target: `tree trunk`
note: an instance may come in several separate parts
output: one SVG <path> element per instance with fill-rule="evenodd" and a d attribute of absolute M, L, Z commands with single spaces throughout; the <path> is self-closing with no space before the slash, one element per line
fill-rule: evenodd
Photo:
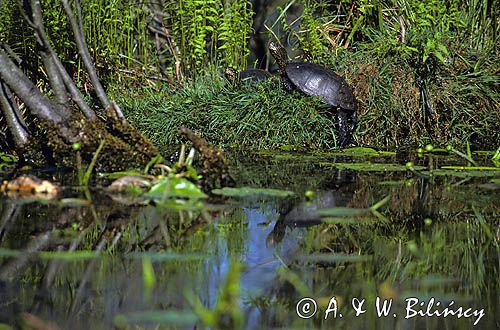
<path fill-rule="evenodd" d="M 76 166 L 76 148 L 83 162 L 90 162 L 99 145 L 104 141 L 104 145 L 97 159 L 97 169 L 104 171 L 113 171 L 145 166 L 157 154 L 157 150 L 150 141 L 143 136 L 125 120 L 118 106 L 108 98 L 98 78 L 87 47 L 81 23 L 67 0 L 61 0 L 71 24 L 78 50 L 102 107 L 105 118 L 98 117 L 90 105 L 85 102 L 80 92 L 51 46 L 43 22 L 43 15 L 39 1 L 34 0 L 26 1 L 19 0 L 19 5 L 27 25 L 33 29 L 37 42 L 37 51 L 51 88 L 51 93 L 42 91 L 37 88 L 37 81 L 30 80 L 20 67 L 20 62 L 10 50 L 9 46 L 0 42 L 0 113 L 12 139 L 11 147 L 23 161 L 37 165 Z M 18 108 L 22 102 L 28 110 L 22 115 Z M 79 2 L 76 1 L 77 14 L 80 13 Z"/>

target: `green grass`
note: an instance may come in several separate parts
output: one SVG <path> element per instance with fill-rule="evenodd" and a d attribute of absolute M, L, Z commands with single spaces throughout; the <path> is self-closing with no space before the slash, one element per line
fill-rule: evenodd
<path fill-rule="evenodd" d="M 161 147 L 179 143 L 177 129 L 183 125 L 199 131 L 210 141 L 221 146 L 246 149 L 293 148 L 301 150 L 316 149 L 328 150 L 336 147 L 336 116 L 320 99 L 305 96 L 299 92 L 284 93 L 277 78 L 262 84 L 234 86 L 215 74 L 208 74 L 199 79 L 184 84 L 176 90 L 166 85 L 151 87 L 131 88 L 112 86 L 112 95 L 122 107 L 128 119 Z M 493 150 L 497 148 L 500 135 L 497 124 L 500 120 L 498 89 L 499 77 L 495 75 L 494 62 L 483 63 L 483 71 L 476 73 L 468 73 L 457 63 L 442 66 L 438 78 L 428 85 L 432 105 L 437 114 L 436 118 L 427 118 L 421 106 L 420 92 L 411 65 L 394 57 L 379 59 L 371 50 L 360 50 L 356 52 L 343 51 L 332 57 L 330 67 L 343 76 L 353 88 L 359 101 L 358 124 L 355 136 L 358 145 L 392 150 L 399 149 L 413 149 L 429 143 L 436 145 L 453 145 L 462 149 L 468 142 L 475 148 Z M 462 55 L 472 57 L 472 53 Z"/>
<path fill-rule="evenodd" d="M 329 114 L 329 108 L 323 105 L 320 99 L 303 97 L 300 93 L 287 94 L 282 91 L 278 80 L 271 80 L 262 85 L 251 85 L 233 86 L 218 77 L 207 76 L 187 84 L 173 93 L 166 85 L 157 88 L 129 89 L 115 89 L 113 93 L 127 117 L 132 122 L 157 144 L 163 146 L 179 143 L 177 129 L 183 125 L 199 131 L 211 142 L 227 147 L 261 149 L 292 145 L 297 147 L 330 148 L 335 147 L 335 117 Z"/>
<path fill-rule="evenodd" d="M 476 149 L 497 149 L 500 136 L 498 124 L 500 120 L 497 29 L 495 23 L 496 11 L 488 9 L 488 0 L 452 1 L 449 6 L 435 0 L 423 0 L 412 3 L 392 1 L 357 1 L 358 7 L 341 0 L 339 8 L 302 0 L 303 12 L 293 13 L 290 5 L 281 12 L 277 24 L 284 24 L 283 33 L 288 33 L 287 39 L 279 32 L 282 41 L 298 42 L 294 49 L 307 51 L 313 60 L 334 70 L 347 80 L 359 101 L 358 124 L 355 139 L 358 145 L 391 150 L 413 148 L 427 144 L 452 145 L 462 149 L 468 142 Z M 225 7 L 215 1 L 203 2 L 193 0 L 177 2 L 167 1 L 162 10 L 166 14 L 165 27 L 171 35 L 173 44 L 161 50 L 167 58 L 165 71 L 173 78 L 175 57 L 179 58 L 183 78 L 180 88 L 175 89 L 168 85 L 136 88 L 119 86 L 124 78 L 117 68 L 124 68 L 156 73 L 159 65 L 154 44 L 146 25 L 150 12 L 146 5 L 132 6 L 112 0 L 104 6 L 102 0 L 93 0 L 82 4 L 84 26 L 89 45 L 103 80 L 109 79 L 110 91 L 123 109 L 127 117 L 159 146 L 172 146 L 180 143 L 177 130 L 182 125 L 200 131 L 209 141 L 225 147 L 248 149 L 315 149 L 328 150 L 336 147 L 336 116 L 318 99 L 307 97 L 297 92 L 287 94 L 282 91 L 277 80 L 261 85 L 232 86 L 212 72 L 228 63 L 244 69 L 248 52 L 247 38 L 252 14 L 249 1 L 227 3 Z M 24 30 L 15 0 L 6 0 L 0 11 L 0 38 L 12 46 L 14 51 L 34 67 L 38 66 L 32 33 Z M 52 0 L 47 0 L 45 15 L 47 30 L 59 55 L 78 72 L 71 34 L 66 34 L 67 21 L 60 6 Z M 425 80 L 436 117 L 429 118 L 422 106 L 421 92 L 417 84 L 418 79 Z M 299 14 L 302 19 L 289 26 L 282 22 L 290 14 Z"/>

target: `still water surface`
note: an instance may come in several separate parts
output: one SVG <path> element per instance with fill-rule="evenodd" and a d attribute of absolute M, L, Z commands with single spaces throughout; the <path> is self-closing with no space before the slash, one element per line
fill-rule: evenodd
<path fill-rule="evenodd" d="M 427 178 L 407 171 L 353 171 L 332 166 L 317 159 L 261 156 L 237 161 L 234 170 L 239 186 L 286 189 L 296 193 L 291 197 L 252 196 L 245 198 L 211 199 L 203 208 L 191 210 L 162 210 L 152 205 L 142 206 L 127 205 L 98 192 L 92 192 L 92 204 L 76 206 L 15 200 L 4 197 L 0 200 L 0 324 L 18 327 L 20 312 L 29 313 L 62 329 L 108 329 L 116 327 L 134 329 L 188 329 L 204 328 L 193 308 L 193 298 L 210 308 L 216 306 L 232 264 L 238 261 L 242 264 L 236 310 L 241 310 L 245 329 L 281 328 L 370 329 L 496 329 L 500 328 L 499 217 L 500 210 L 498 176 L 464 178 L 448 175 Z M 387 203 L 373 212 L 366 209 L 388 196 Z M 379 315 L 378 306 L 392 302 L 386 316 Z M 358 212 L 337 214 L 338 207 L 347 207 Z M 303 319 L 296 315 L 310 316 L 316 303 L 317 311 L 311 318 Z M 314 196 L 308 200 L 304 197 L 307 190 L 314 191 Z M 397 159 L 382 159 L 388 163 L 402 163 Z M 297 303 L 306 296 L 315 300 L 304 300 L 297 308 Z M 63 255 L 51 252 L 75 251 Z"/>

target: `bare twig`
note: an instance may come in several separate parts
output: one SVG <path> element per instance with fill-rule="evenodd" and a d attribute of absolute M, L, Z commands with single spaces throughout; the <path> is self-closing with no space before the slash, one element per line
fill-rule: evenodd
<path fill-rule="evenodd" d="M 23 254 L 15 259 L 11 262 L 6 265 L 2 266 L 0 273 L 0 280 L 13 280 L 16 276 L 20 276 L 22 271 L 27 265 L 31 259 L 33 253 L 41 250 L 49 244 L 52 232 L 52 230 L 48 230 L 50 231 L 45 232 L 30 240 L 30 241 Z"/>
<path fill-rule="evenodd" d="M 32 114 L 40 118 L 57 124 L 66 121 L 69 116 L 68 110 L 61 106 L 53 103 L 44 95 L 36 87 L 16 65 L 12 61 L 4 50 L 0 43 L 0 79 L 6 83 L 12 92 L 16 94 L 28 107 Z M 58 111 L 54 109 L 58 107 Z"/>
<path fill-rule="evenodd" d="M 148 25 L 148 29 L 155 35 L 155 41 L 157 49 L 158 57 L 161 65 L 162 46 L 160 40 L 160 36 L 164 39 L 171 53 L 174 58 L 175 64 L 175 76 L 177 80 L 181 80 L 183 78 L 181 68 L 181 61 L 179 55 L 179 48 L 175 45 L 173 40 L 168 29 L 164 23 L 163 15 L 164 16 L 162 11 L 163 5 L 162 3 L 156 4 L 151 3 L 152 8 L 149 8 L 152 16 L 151 24 Z M 163 74 L 163 68 L 160 68 Z"/>
<path fill-rule="evenodd" d="M 152 80 L 156 80 L 169 83 L 171 84 L 174 83 L 170 79 L 158 76 L 150 75 L 143 75 L 133 70 L 129 69 L 118 69 L 119 72 L 123 72 L 128 74 L 141 77 Z"/>
<path fill-rule="evenodd" d="M 79 303 L 84 291 L 84 289 L 88 280 L 89 280 L 91 276 L 97 259 L 96 260 L 95 258 L 90 261 L 84 274 L 81 280 L 80 284 L 74 297 L 74 299 L 70 307 L 70 312 L 74 312 L 75 309 L 78 304 Z M 94 251 L 100 253 L 103 249 L 107 241 L 105 237 L 103 236 Z"/>
<path fill-rule="evenodd" d="M 0 110 L 6 120 L 7 125 L 11 133 L 16 147 L 23 147 L 28 141 L 29 134 L 28 129 L 20 113 L 16 103 L 14 102 L 12 94 L 7 86 L 0 80 Z"/>
<path fill-rule="evenodd" d="M 32 14 L 32 19 L 33 25 L 37 39 L 37 45 L 39 49 L 50 84 L 55 97 L 56 102 L 66 105 L 68 100 L 68 96 L 64 87 L 63 79 L 51 54 L 52 50 L 46 34 L 43 21 L 42 12 L 39 1 L 35 0 L 31 0 L 30 2 Z"/>
<path fill-rule="evenodd" d="M 35 31 L 36 36 L 42 52 L 42 57 L 47 74 L 52 88 L 56 97 L 56 101 L 65 105 L 67 101 L 66 91 L 70 93 L 71 98 L 78 106 L 84 115 L 89 119 L 96 119 L 95 113 L 87 104 L 84 100 L 82 95 L 78 89 L 62 64 L 59 58 L 51 46 L 44 27 L 42 13 L 39 1 L 31 1 L 31 6 L 27 8 L 26 1 L 18 0 L 21 10 L 25 19 L 28 23 Z M 34 16 L 32 18 L 24 11 L 30 8 Z M 64 86 L 67 90 L 64 91 Z"/>
<path fill-rule="evenodd" d="M 5 201 L 4 206 L 0 215 L 0 243 L 1 243 L 7 232 L 9 228 L 8 223 L 11 222 L 15 222 L 15 221 L 19 215 L 20 211 L 22 207 L 18 205 L 11 201 Z"/>
<path fill-rule="evenodd" d="M 110 101 L 98 77 L 87 46 L 84 36 L 84 32 L 81 28 L 68 0 L 61 0 L 62 3 L 71 25 L 77 46 L 78 52 L 83 62 L 99 100 L 104 109 L 110 109 L 117 110 Z M 78 0 L 76 3 L 77 9 L 77 13 L 81 11 Z M 117 112 L 115 117 L 121 118 Z"/>

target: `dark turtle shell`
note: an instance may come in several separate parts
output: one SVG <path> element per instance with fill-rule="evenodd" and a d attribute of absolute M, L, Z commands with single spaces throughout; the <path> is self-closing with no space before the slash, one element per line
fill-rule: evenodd
<path fill-rule="evenodd" d="M 273 76 L 268 72 L 264 70 L 258 69 L 252 69 L 244 70 L 240 72 L 231 67 L 227 67 L 225 70 L 226 77 L 230 80 L 237 80 L 245 82 L 260 82 L 265 80 Z"/>
<path fill-rule="evenodd" d="M 241 81 L 249 81 L 256 82 L 263 81 L 271 77 L 270 73 L 264 70 L 258 69 L 250 69 L 242 71 L 239 73 L 239 77 Z"/>
<path fill-rule="evenodd" d="M 342 147 L 348 145 L 352 138 L 352 134 L 356 126 L 356 118 L 357 102 L 355 97 L 345 80 L 331 70 L 317 64 L 306 62 L 290 62 L 288 56 L 284 47 L 277 42 L 271 41 L 269 44 L 269 50 L 279 67 L 278 71 L 280 75 L 284 89 L 291 92 L 295 87 L 308 95 L 321 97 L 326 104 L 339 108 L 337 112 L 339 132 L 338 142 L 338 146 Z"/>
<path fill-rule="evenodd" d="M 307 62 L 290 62 L 286 64 L 285 69 L 287 76 L 296 87 L 307 95 L 321 97 L 326 103 L 336 107 L 339 107 L 345 110 L 353 111 L 357 111 L 357 103 L 354 95 L 350 88 L 344 79 L 331 70 L 320 65 Z"/>

